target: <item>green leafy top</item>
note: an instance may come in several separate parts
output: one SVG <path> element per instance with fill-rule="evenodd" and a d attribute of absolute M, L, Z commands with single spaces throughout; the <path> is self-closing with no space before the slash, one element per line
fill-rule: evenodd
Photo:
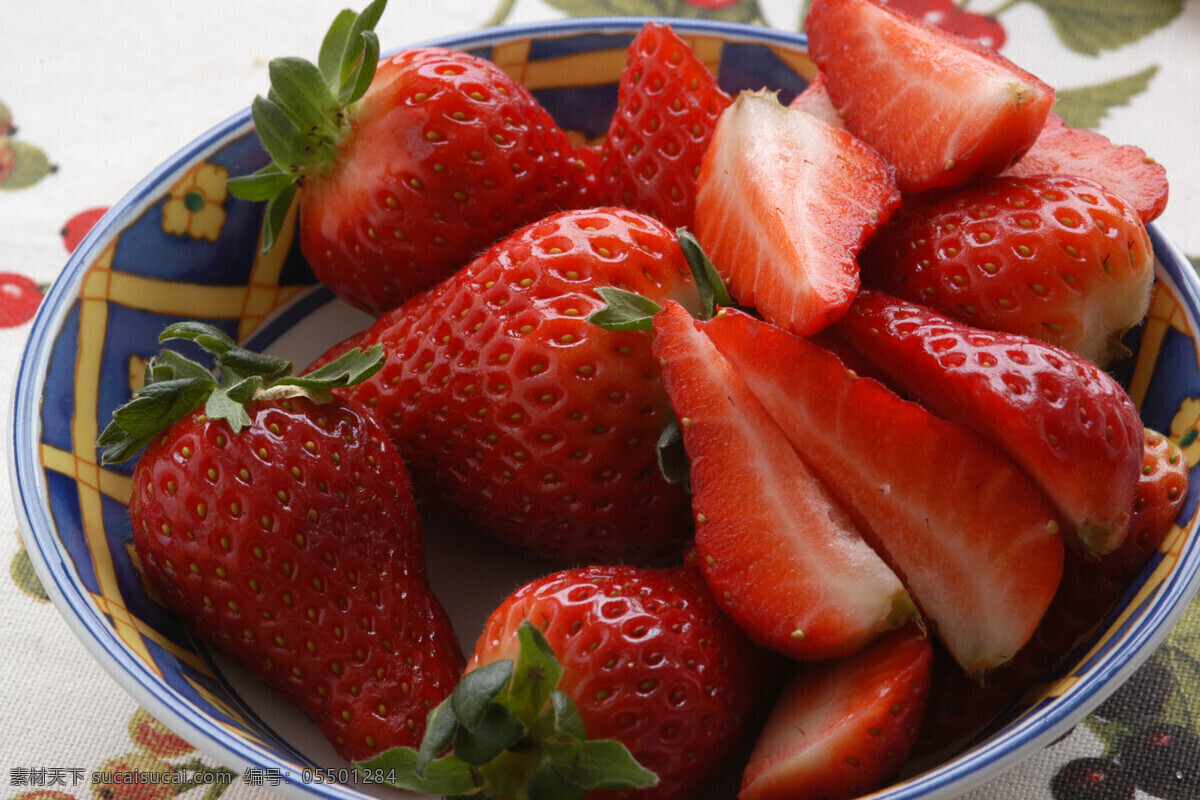
<path fill-rule="evenodd" d="M 381 49 L 374 29 L 386 6 L 386 0 L 376 0 L 359 14 L 347 9 L 339 13 L 322 42 L 317 65 L 297 57 L 274 58 L 269 65 L 271 87 L 266 97 L 256 96 L 251 109 L 258 136 L 274 161 L 252 175 L 232 177 L 226 182 L 231 193 L 245 200 L 268 202 L 263 227 L 263 253 L 271 250 L 296 192 L 307 174 L 328 172 L 350 128 L 345 108 L 363 97 L 374 77 Z"/>
<path fill-rule="evenodd" d="M 159 341 L 182 339 L 194 341 L 216 357 L 217 376 L 204 366 L 174 351 L 164 350 L 146 365 L 144 385 L 128 403 L 114 411 L 113 419 L 97 440 L 103 463 L 120 463 L 129 459 L 160 433 L 202 405 L 208 418 L 226 420 L 235 434 L 251 423 L 245 404 L 267 391 L 287 391 L 306 394 L 320 402 L 329 400 L 331 389 L 354 385 L 370 377 L 382 367 L 385 359 L 382 347 L 377 345 L 364 352 L 356 349 L 308 374 L 294 377 L 292 361 L 243 349 L 221 330 L 200 322 L 181 322 L 169 326 L 160 334 Z"/>
<path fill-rule="evenodd" d="M 466 673 L 449 697 L 430 712 L 421 748 L 393 748 L 356 765 L 370 772 L 395 775 L 395 788 L 447 797 L 471 796 L 486 800 L 579 800 L 591 789 L 638 789 L 657 785 L 658 776 L 639 765 L 625 746 L 616 740 L 587 741 L 583 723 L 571 697 L 556 688 L 564 671 L 542 633 L 526 619 L 518 630 L 520 648 L 517 661 L 500 660 Z"/>

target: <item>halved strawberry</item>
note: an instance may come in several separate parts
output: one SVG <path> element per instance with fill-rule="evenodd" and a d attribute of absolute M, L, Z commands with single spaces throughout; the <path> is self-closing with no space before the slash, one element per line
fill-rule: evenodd
<path fill-rule="evenodd" d="M 926 716 L 913 755 L 932 760 L 949 756 L 982 730 L 1032 686 L 1046 677 L 1125 593 L 1134 577 L 1145 568 L 1166 537 L 1186 497 L 1188 485 L 1188 462 L 1175 442 L 1148 428 L 1144 430 L 1144 467 L 1138 482 L 1133 520 L 1127 537 L 1119 549 L 1096 560 L 1068 551 L 1058 592 L 1029 643 L 1009 662 L 994 670 L 982 684 L 965 675 L 947 658 L 935 658 L 934 676 L 939 690 L 930 698 Z"/>
<path fill-rule="evenodd" d="M 1114 357 L 1128 353 L 1121 336 L 1142 320 L 1149 306 L 1155 261 L 1151 241 L 1136 212 L 1125 200 L 1095 182 L 1081 177 L 1044 175 L 1025 178 L 1001 176 L 950 191 L 906 197 L 900 209 L 860 255 L 863 284 L 929 307 L 975 326 L 1032 336 L 1078 353 L 1104 367 Z"/>
<path fill-rule="evenodd" d="M 1085 551 L 1097 556 L 1117 548 L 1125 537 L 1143 455 L 1142 424 L 1136 408 L 1122 387 L 1108 374 L 1081 356 L 1028 337 L 973 328 L 926 307 L 864 289 L 838 325 L 838 331 L 904 392 L 942 416 L 968 425 L 1000 446 L 1035 479 L 1075 529 L 1077 539 Z"/>
<path fill-rule="evenodd" d="M 683 307 L 670 301 L 654 319 L 654 352 L 662 364 L 664 385 L 680 423 L 688 459 L 696 526 L 695 542 L 703 572 L 721 608 L 761 644 L 795 658 L 809 659 L 842 656 L 857 650 L 882 632 L 910 620 L 917 612 L 900 581 L 866 543 L 852 521 L 805 464 L 774 421 Z"/>
<path fill-rule="evenodd" d="M 884 223 L 901 201 L 892 170 L 872 149 L 845 131 L 834 128 L 810 114 L 781 106 L 773 93 L 742 93 L 722 116 L 701 168 L 695 212 L 695 234 L 739 302 L 756 307 L 768 320 L 806 336 L 836 321 L 852 300 L 860 285 L 856 255 L 878 226 Z"/>
<path fill-rule="evenodd" d="M 1068 127 L 1057 114 L 1051 112 L 1040 135 L 1026 154 L 1006 170 L 1004 174 L 1025 177 L 1041 174 L 1073 175 L 1090 178 L 1130 203 L 1136 210 L 1143 223 L 1148 223 L 1159 216 L 1168 204 L 1169 188 L 1166 169 L 1138 146 L 1126 144 L 1116 145 L 1102 134 L 1088 129 Z"/>
<path fill-rule="evenodd" d="M 600 168 L 600 187 L 606 202 L 655 216 L 671 229 L 692 225 L 697 180 L 700 164 L 721 113 L 731 104 L 731 98 L 720 88 L 714 75 L 668 24 L 648 22 L 629 46 L 628 61 L 619 85 L 618 102 L 603 147 Z"/>
<path fill-rule="evenodd" d="M 826 88 L 848 129 L 875 147 L 897 170 L 898 185 L 906 193 L 963 184 L 975 175 L 999 173 L 1032 146 L 1043 126 L 1055 98 L 1054 89 L 979 42 L 936 27 L 875 0 L 814 0 L 806 19 L 810 55 L 825 75 Z"/>
<path fill-rule="evenodd" d="M 793 98 L 788 107 L 803 110 L 819 118 L 834 127 L 841 128 L 845 127 L 843 122 L 832 102 L 825 87 L 824 73 L 817 73 L 803 90 Z"/>
<path fill-rule="evenodd" d="M 1062 572 L 1063 544 L 1052 505 L 1025 473 L 1014 466 L 1006 454 L 966 426 L 938 418 L 920 405 L 902 399 L 877 381 L 850 373 L 833 354 L 804 339 L 738 311 L 726 311 L 700 325 L 777 422 L 816 475 L 822 479 L 868 539 L 901 577 L 924 615 L 968 673 L 980 674 L 1011 658 L 1029 638 L 1053 596 Z"/>
<path fill-rule="evenodd" d="M 930 692 L 933 659 L 931 643 L 917 626 L 909 626 L 882 637 L 866 649 L 846 659 L 797 665 L 769 716 L 745 770 L 738 800 L 795 800 L 799 798 L 850 800 L 887 784 L 901 769 L 915 740 Z"/>

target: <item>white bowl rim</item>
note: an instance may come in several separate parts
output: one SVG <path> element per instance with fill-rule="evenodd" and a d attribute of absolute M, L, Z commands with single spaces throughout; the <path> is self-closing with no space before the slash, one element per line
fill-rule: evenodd
<path fill-rule="evenodd" d="M 200 750 L 241 775 L 249 766 L 278 771 L 292 780 L 270 788 L 291 797 L 351 800 L 365 795 L 349 785 L 300 781 L 294 764 L 244 738 L 233 749 L 229 732 L 207 718 L 188 717 L 178 710 L 191 704 L 130 654 L 79 587 L 78 576 L 53 534 L 54 523 L 43 500 L 48 492 L 38 463 L 40 388 L 45 382 L 51 345 L 79 291 L 86 270 L 128 220 L 138 216 L 155 193 L 200 156 L 249 131 L 253 126 L 248 107 L 203 133 L 142 179 L 102 217 L 78 246 L 47 293 L 33 321 L 12 394 L 12 435 L 5 440 L 17 521 L 36 572 L 52 602 L 91 655 L 146 710 Z M 1113 691 L 1158 647 L 1200 588 L 1200 543 L 1188 546 L 1168 579 L 1158 587 L 1136 629 L 1129 631 L 1119 652 L 1108 652 L 1081 675 L 1070 693 L 1036 714 L 1026 716 L 975 747 L 914 777 L 870 795 L 891 800 L 949 798 L 985 783 L 1066 733 Z M 726 40 L 798 48 L 806 47 L 806 35 L 760 26 L 705 19 L 614 16 L 513 24 L 431 39 L 403 47 L 446 46 L 471 50 L 522 38 L 543 39 L 587 34 L 631 34 L 650 21 L 665 22 L 684 35 L 716 35 Z M 1182 281 L 1160 271 L 1157 278 L 1169 281 L 1179 295 L 1187 298 L 1191 330 L 1200 332 L 1190 309 L 1200 309 L 1200 282 L 1183 253 L 1152 223 L 1148 227 L 1158 261 L 1172 264 Z"/>

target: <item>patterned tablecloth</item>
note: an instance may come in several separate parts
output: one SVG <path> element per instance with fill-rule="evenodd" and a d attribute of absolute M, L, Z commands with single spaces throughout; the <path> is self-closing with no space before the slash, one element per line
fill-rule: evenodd
<path fill-rule="evenodd" d="M 6 1 L 0 15 L 0 383 L 5 394 L 0 422 L 7 429 L 11 403 L 7 395 L 32 318 L 47 285 L 55 280 L 72 248 L 104 209 L 180 146 L 242 108 L 267 85 L 267 60 L 276 55 L 311 54 L 340 3 L 328 0 L 74 2 L 58 0 L 21 4 Z M 271 797 L 272 775 L 235 774 L 210 760 L 146 713 L 92 660 L 44 595 L 24 551 L 9 494 L 2 493 L 0 511 L 0 798 L 164 797 L 177 793 L 204 800 Z M 1096 128 L 1118 142 L 1137 143 L 1166 166 L 1172 183 L 1170 205 L 1157 224 L 1200 267 L 1200 229 L 1193 212 L 1200 204 L 1200 0 L 891 0 L 895 5 L 988 43 L 1057 88 L 1057 110 L 1071 125 Z M 1110 755 L 1146 720 L 1166 721 L 1200 735 L 1200 605 L 1197 600 L 1155 656 L 1110 700 L 1065 738 L 968 796 L 973 799 L 1079 797 L 1051 790 L 1066 764 L 1081 757 Z M 807 4 L 795 0 L 395 0 L 378 29 L 385 50 L 483 26 L 576 16 L 633 15 L 709 17 L 798 30 Z M 161 768 L 164 761 L 192 781 L 178 786 L 120 786 L 113 781 L 123 770 Z"/>

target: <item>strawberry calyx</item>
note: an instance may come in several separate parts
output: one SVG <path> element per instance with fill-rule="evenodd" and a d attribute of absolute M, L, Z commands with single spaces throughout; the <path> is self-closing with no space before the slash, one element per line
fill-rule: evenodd
<path fill-rule="evenodd" d="M 303 394 L 320 403 L 332 400 L 331 389 L 355 385 L 370 377 L 384 365 L 385 356 L 379 344 L 365 351 L 355 349 L 314 371 L 300 376 L 293 375 L 292 361 L 242 348 L 222 330 L 200 322 L 186 321 L 167 326 L 159 336 L 160 343 L 174 339 L 191 340 L 215 357 L 216 376 L 209 368 L 173 350 L 163 350 L 146 364 L 143 387 L 135 392 L 128 402 L 113 412 L 113 418 L 96 442 L 102 450 L 102 464 L 124 463 L 162 432 L 201 406 L 209 418 L 226 420 L 235 435 L 252 423 L 245 407 L 252 401 Z"/>
<path fill-rule="evenodd" d="M 355 766 L 367 772 L 395 776 L 393 787 L 435 795 L 524 800 L 580 800 L 588 790 L 634 790 L 657 785 L 658 775 L 640 766 L 623 743 L 613 740 L 588 740 L 577 707 L 569 695 L 557 688 L 564 670 L 541 631 L 526 619 L 518 631 L 520 648 L 517 660 L 498 660 L 466 673 L 448 698 L 430 711 L 421 748 L 395 747 Z"/>
<path fill-rule="evenodd" d="M 317 64 L 299 57 L 282 57 L 269 61 L 270 89 L 266 97 L 257 96 L 250 107 L 256 130 L 272 162 L 251 175 L 231 177 L 226 183 L 230 192 L 245 200 L 268 203 L 263 224 L 262 253 L 272 250 L 291 202 L 308 174 L 328 174 L 351 130 L 349 107 L 364 95 L 373 80 L 380 55 L 379 40 L 373 29 L 386 7 L 386 0 L 376 0 L 359 14 L 347 9 L 340 12 L 323 38 Z"/>

